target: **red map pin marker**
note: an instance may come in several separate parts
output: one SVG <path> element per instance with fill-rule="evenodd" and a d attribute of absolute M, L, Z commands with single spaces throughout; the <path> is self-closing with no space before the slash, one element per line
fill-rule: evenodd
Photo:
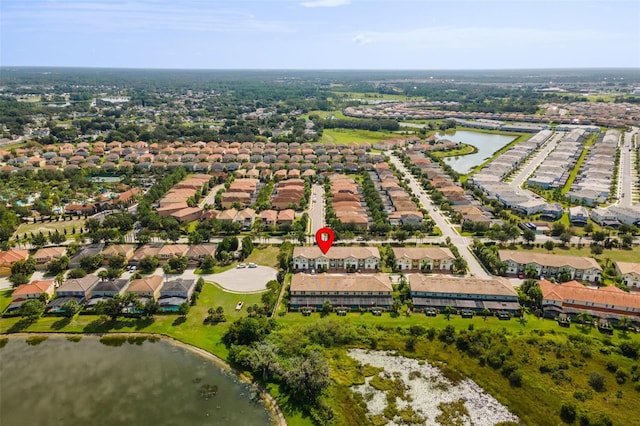
<path fill-rule="evenodd" d="M 334 232 L 329 228 L 325 227 L 318 230 L 316 234 L 316 241 L 321 251 L 326 254 L 332 245 L 335 237 Z"/>

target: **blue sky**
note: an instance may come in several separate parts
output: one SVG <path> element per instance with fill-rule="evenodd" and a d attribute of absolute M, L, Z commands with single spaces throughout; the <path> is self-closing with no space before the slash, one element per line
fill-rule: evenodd
<path fill-rule="evenodd" d="M 154 68 L 257 69 L 475 69 L 597 67 L 640 67 L 640 1 L 609 0 L 592 2 L 580 0 L 441 1 L 431 0 L 120 0 L 0 0 L 0 66 L 73 66 Z"/>

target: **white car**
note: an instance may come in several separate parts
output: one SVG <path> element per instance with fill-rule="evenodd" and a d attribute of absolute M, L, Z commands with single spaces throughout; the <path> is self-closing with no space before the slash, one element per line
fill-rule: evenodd
<path fill-rule="evenodd" d="M 237 265 L 236 268 L 237 269 L 243 269 L 247 267 L 248 266 L 244 263 L 241 263 Z"/>
<path fill-rule="evenodd" d="M 249 263 L 248 266 L 250 268 L 257 268 L 257 265 L 254 263 Z"/>

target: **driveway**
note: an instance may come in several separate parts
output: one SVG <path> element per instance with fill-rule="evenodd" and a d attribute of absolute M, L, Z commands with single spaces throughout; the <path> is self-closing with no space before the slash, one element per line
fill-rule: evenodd
<path fill-rule="evenodd" d="M 216 274 L 208 274 L 194 275 L 193 269 L 189 269 L 182 274 L 182 278 L 193 278 L 197 279 L 201 277 L 206 281 L 214 282 L 218 284 L 226 290 L 233 292 L 244 293 L 260 292 L 266 290 L 266 285 L 268 281 L 275 280 L 277 276 L 277 270 L 273 268 L 264 266 L 257 266 L 256 268 L 232 269 Z"/>

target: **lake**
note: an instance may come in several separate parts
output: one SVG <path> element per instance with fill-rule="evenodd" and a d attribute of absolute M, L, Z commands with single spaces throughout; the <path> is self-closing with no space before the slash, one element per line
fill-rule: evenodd
<path fill-rule="evenodd" d="M 195 353 L 164 340 L 138 342 L 113 341 L 108 345 L 101 343 L 99 336 L 83 336 L 79 342 L 70 341 L 64 336 L 49 336 L 45 341 L 28 343 L 24 337 L 10 337 L 0 352 L 0 425 L 5 426 L 44 425 L 154 425 L 271 425 L 269 413 L 250 385 L 241 381 L 234 375 Z"/>
<path fill-rule="evenodd" d="M 476 166 L 482 163 L 486 158 L 491 157 L 493 153 L 511 142 L 517 137 L 510 136 L 482 133 L 467 131 L 458 131 L 447 135 L 437 134 L 437 139 L 447 139 L 456 142 L 461 142 L 466 144 L 475 146 L 479 151 L 473 154 L 456 157 L 447 157 L 443 160 L 456 171 L 461 174 L 465 174 L 469 172 Z"/>

